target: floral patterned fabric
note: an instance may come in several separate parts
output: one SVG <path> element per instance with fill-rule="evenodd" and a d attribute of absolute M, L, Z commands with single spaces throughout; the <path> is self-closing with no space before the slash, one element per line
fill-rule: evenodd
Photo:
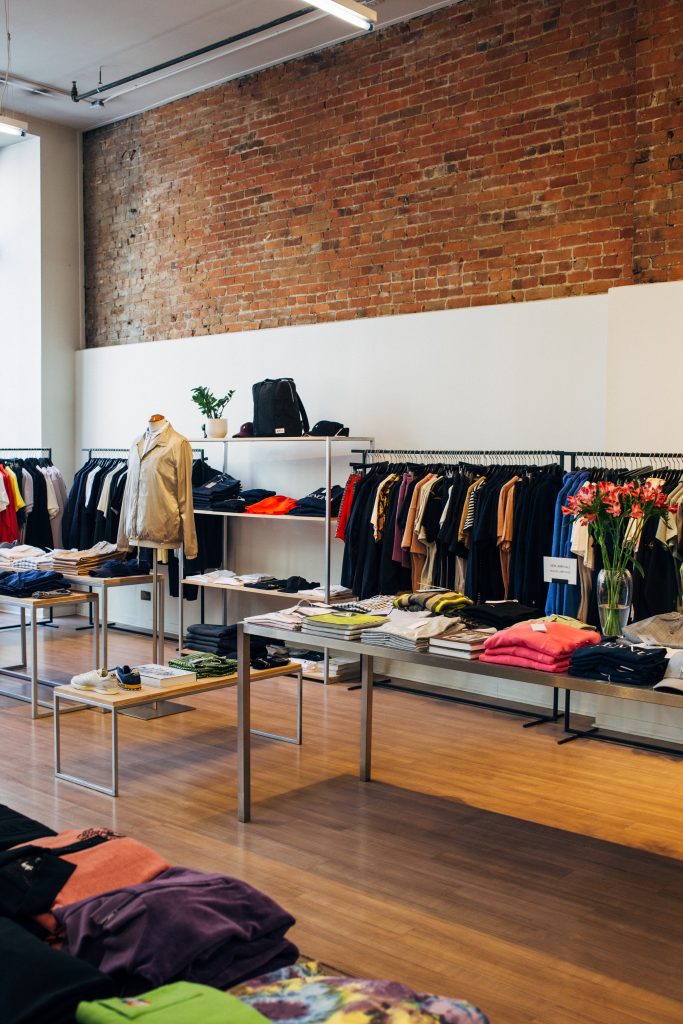
<path fill-rule="evenodd" d="M 448 998 L 416 993 L 405 985 L 395 982 L 336 977 L 320 973 L 322 969 L 316 962 L 294 965 L 250 981 L 230 991 L 275 1024 L 384 1024 L 489 1024 L 486 1016 L 471 1004 Z"/>

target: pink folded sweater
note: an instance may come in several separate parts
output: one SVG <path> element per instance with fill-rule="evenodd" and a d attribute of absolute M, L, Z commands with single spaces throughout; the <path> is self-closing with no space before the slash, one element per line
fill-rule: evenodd
<path fill-rule="evenodd" d="M 523 622 L 494 634 L 485 641 L 485 653 L 481 660 L 488 660 L 488 655 L 512 651 L 512 656 L 523 656 L 522 651 L 534 652 L 550 659 L 568 660 L 574 651 L 582 647 L 599 643 L 601 638 L 598 632 L 590 630 L 580 630 L 562 623 L 549 622 L 541 623 Z"/>

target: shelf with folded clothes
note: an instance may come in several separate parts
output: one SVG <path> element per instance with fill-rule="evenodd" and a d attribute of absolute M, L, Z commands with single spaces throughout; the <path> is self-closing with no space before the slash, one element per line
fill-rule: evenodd
<path fill-rule="evenodd" d="M 313 596 L 301 594 L 294 592 L 281 591 L 243 585 L 204 581 L 196 577 L 185 577 L 182 581 L 184 585 L 193 585 L 209 589 L 214 589 L 229 593 L 252 594 L 281 599 L 290 599 L 300 597 L 315 603 L 325 603 L 324 596 Z M 349 598 L 342 598 L 338 600 L 345 600 Z"/>

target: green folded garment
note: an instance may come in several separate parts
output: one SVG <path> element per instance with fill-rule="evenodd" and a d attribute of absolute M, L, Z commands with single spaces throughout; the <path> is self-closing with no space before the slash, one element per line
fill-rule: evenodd
<path fill-rule="evenodd" d="M 182 655 L 169 660 L 169 667 L 195 672 L 197 679 L 236 674 L 238 665 L 236 660 L 208 653 L 197 653 L 190 655 Z"/>
<path fill-rule="evenodd" d="M 113 998 L 91 1002 L 80 1002 L 75 1016 L 79 1024 L 121 1024 L 132 1021 L 153 1024 L 243 1024 L 269 1024 L 266 1018 L 236 997 L 207 986 L 181 981 L 161 987 L 136 997 Z"/>

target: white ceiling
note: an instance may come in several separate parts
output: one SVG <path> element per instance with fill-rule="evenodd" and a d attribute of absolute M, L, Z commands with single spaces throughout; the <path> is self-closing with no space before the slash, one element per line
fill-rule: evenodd
<path fill-rule="evenodd" d="M 75 79 L 81 93 L 96 87 L 101 66 L 103 83 L 109 83 L 196 49 L 266 23 L 305 6 L 302 0 L 191 0 L 89 0 L 10 0 L 10 28 L 12 40 L 11 75 L 48 87 L 48 95 L 39 95 L 13 84 L 8 88 L 4 107 L 26 117 L 33 116 L 83 129 L 111 122 L 209 86 L 359 35 L 351 25 L 317 10 L 270 33 L 261 34 L 129 86 L 102 94 L 107 98 L 104 107 L 93 107 L 89 101 L 74 103 L 68 94 Z M 446 5 L 458 0 L 377 0 L 378 28 Z M 0 33 L 4 34 L 4 19 L 0 13 Z M 0 58 L 0 70 L 4 71 L 4 56 Z"/>

